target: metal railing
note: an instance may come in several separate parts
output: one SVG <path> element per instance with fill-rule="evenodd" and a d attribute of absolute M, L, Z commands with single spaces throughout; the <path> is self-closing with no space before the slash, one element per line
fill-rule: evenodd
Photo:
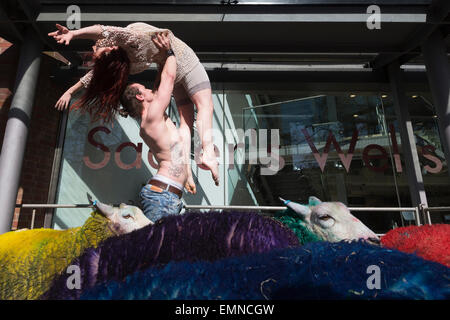
<path fill-rule="evenodd" d="M 424 215 L 426 215 L 428 219 L 428 223 L 431 225 L 432 223 L 430 214 L 437 212 L 449 211 L 450 213 L 450 206 L 443 206 L 441 207 L 423 207 L 422 209 L 424 213 Z"/>
<path fill-rule="evenodd" d="M 352 212 L 413 212 L 415 221 L 417 226 L 421 226 L 421 220 L 420 216 L 422 213 L 422 218 L 425 223 L 432 224 L 430 213 L 436 212 L 449 211 L 450 213 L 450 206 L 436 207 L 425 207 L 421 206 L 419 207 L 349 207 L 348 209 Z M 288 208 L 285 206 L 253 206 L 231 205 L 183 205 L 184 210 L 239 210 L 262 211 L 280 211 Z M 54 208 L 52 209 L 61 208 L 69 209 L 82 208 L 93 208 L 92 204 L 16 204 L 16 208 L 31 208 L 35 209 Z M 35 210 L 33 210 L 33 217 L 35 214 Z M 118 206 L 118 204 L 114 204 L 113 205 Z"/>
<path fill-rule="evenodd" d="M 419 226 L 421 225 L 420 218 L 420 211 L 419 207 L 383 207 L 377 208 L 371 207 L 373 208 L 355 207 L 349 207 L 348 209 L 352 212 L 370 211 L 377 212 L 413 212 L 414 214 L 416 225 Z"/>
<path fill-rule="evenodd" d="M 225 209 L 248 210 L 252 210 L 275 211 L 284 210 L 288 208 L 285 206 L 245 206 L 223 205 L 183 205 L 183 208 L 187 210 L 200 209 L 212 209 L 221 210 Z M 16 208 L 31 208 L 38 209 L 55 208 L 53 209 L 60 208 L 70 209 L 79 208 L 93 208 L 93 205 L 87 204 L 16 204 Z M 113 206 L 117 206 L 120 204 L 113 204 Z"/>

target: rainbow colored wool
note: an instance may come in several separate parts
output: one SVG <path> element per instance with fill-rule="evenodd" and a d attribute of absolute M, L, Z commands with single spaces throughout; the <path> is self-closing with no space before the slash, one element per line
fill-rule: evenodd
<path fill-rule="evenodd" d="M 307 228 L 302 218 L 299 217 L 292 209 L 288 208 L 286 210 L 276 213 L 274 219 L 279 221 L 285 225 L 294 232 L 298 239 L 301 245 L 303 245 L 311 242 L 324 241 L 320 236 L 315 234 Z"/>
<path fill-rule="evenodd" d="M 396 249 L 408 253 L 413 253 L 425 259 L 443 264 L 448 267 L 450 267 L 450 225 L 446 224 L 437 224 L 433 225 L 413 226 L 396 228 L 387 232 L 381 240 L 382 245 L 386 247 Z"/>
<path fill-rule="evenodd" d="M 100 214 L 93 212 L 83 226 L 66 230 L 40 229 L 10 232 L 0 235 L 0 300 L 11 299 L 36 299 L 50 288 L 53 279 L 58 275 L 64 272 L 73 260 L 81 255 L 86 248 L 97 247 L 99 243 L 108 238 L 115 235 L 111 227 L 111 221 Z"/>

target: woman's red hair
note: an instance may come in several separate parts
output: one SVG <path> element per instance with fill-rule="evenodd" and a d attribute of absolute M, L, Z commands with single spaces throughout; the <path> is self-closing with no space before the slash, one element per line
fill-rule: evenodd
<path fill-rule="evenodd" d="M 83 112 L 88 112 L 93 122 L 101 119 L 106 123 L 112 122 L 119 109 L 120 103 L 120 98 L 127 85 L 130 67 L 130 61 L 125 50 L 119 47 L 108 52 L 104 52 L 99 57 L 94 59 L 95 63 L 93 69 L 93 75 L 91 80 L 82 97 L 72 105 L 71 109 L 79 109 Z"/>

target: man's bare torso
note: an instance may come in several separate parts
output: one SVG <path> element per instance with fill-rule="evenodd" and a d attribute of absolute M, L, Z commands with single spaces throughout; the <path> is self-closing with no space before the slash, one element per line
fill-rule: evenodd
<path fill-rule="evenodd" d="M 183 185 L 186 183 L 186 166 L 184 163 L 184 153 L 182 141 L 177 129 L 171 120 L 166 115 L 165 120 L 158 121 L 154 121 L 150 124 L 146 123 L 144 129 L 141 124 L 140 135 L 148 146 L 155 157 L 159 165 L 159 168 L 157 173 L 167 177 Z"/>

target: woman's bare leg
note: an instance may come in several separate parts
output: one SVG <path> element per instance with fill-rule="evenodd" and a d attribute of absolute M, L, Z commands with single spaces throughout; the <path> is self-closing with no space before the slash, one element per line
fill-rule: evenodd
<path fill-rule="evenodd" d="M 187 180 L 185 184 L 185 187 L 188 192 L 195 194 L 196 192 L 196 186 L 193 179 L 190 154 L 191 156 L 191 131 L 193 126 L 194 116 L 194 107 L 192 103 L 177 106 L 180 117 L 179 133 L 182 138 L 184 149 L 185 161 L 187 176 Z"/>
<path fill-rule="evenodd" d="M 209 170 L 211 171 L 213 180 L 218 187 L 219 183 L 219 179 L 218 162 L 214 150 L 212 131 L 213 103 L 211 89 L 204 89 L 197 92 L 190 97 L 192 101 L 197 107 L 197 121 L 196 119 L 197 129 L 202 145 L 203 152 L 201 164 Z"/>

